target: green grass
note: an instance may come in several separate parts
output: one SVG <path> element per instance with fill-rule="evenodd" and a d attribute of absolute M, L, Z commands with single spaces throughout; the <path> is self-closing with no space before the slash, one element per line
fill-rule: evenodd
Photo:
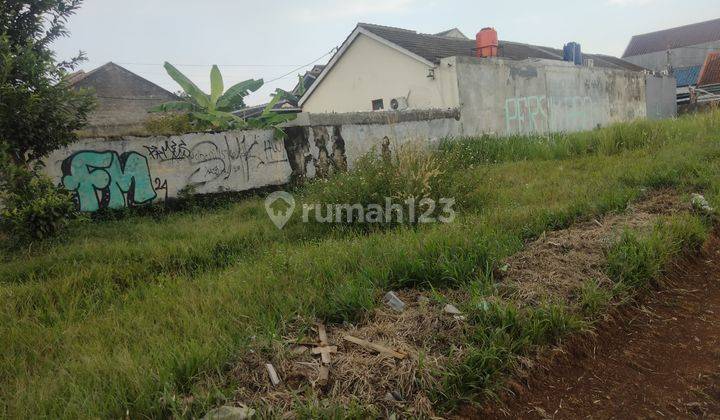
<path fill-rule="evenodd" d="M 190 392 L 197 396 L 186 415 L 199 415 L 232 395 L 221 386 L 209 391 L 199 385 L 200 378 L 225 375 L 228 366 L 250 347 L 282 337 L 290 323 L 317 318 L 330 322 L 349 321 L 378 304 L 382 291 L 404 287 L 473 287 L 485 282 L 495 262 L 520 250 L 525 240 L 540 235 L 543 231 L 567 226 L 580 217 L 622 209 L 649 188 L 670 187 L 703 192 L 717 208 L 720 185 L 720 114 L 714 113 L 668 121 L 625 124 L 591 132 L 547 138 L 471 139 L 445 144 L 430 159 L 443 169 L 432 193 L 457 194 L 459 215 L 454 224 L 365 230 L 349 226 L 330 228 L 293 221 L 281 232 L 269 222 L 260 198 L 214 210 L 179 213 L 158 218 L 148 216 L 84 224 L 65 237 L 4 256 L 0 266 L 0 417 L 133 417 L 156 417 L 182 413 L 175 401 Z M 581 318 L 561 305 L 551 303 L 539 308 L 518 308 L 511 302 L 498 302 L 491 312 L 473 315 L 479 332 L 467 339 L 475 346 L 470 359 L 448 373 L 447 386 L 437 401 L 456 401 L 484 391 L 512 366 L 513 357 L 583 326 Z M 609 269 L 617 281 L 635 286 L 645 284 L 665 259 L 679 249 L 648 246 L 688 231 L 701 234 L 702 225 L 660 229 L 674 236 L 642 240 L 629 234 L 609 255 Z M 402 196 L 422 188 L 423 182 L 387 183 L 388 179 L 424 160 L 408 166 L 393 166 L 378 177 L 355 172 L 298 191 L 304 200 L 350 198 L 366 201 L 377 190 Z M 591 312 L 603 307 L 588 288 L 586 304 Z M 371 159 L 367 164 L 368 171 L 385 164 Z"/>

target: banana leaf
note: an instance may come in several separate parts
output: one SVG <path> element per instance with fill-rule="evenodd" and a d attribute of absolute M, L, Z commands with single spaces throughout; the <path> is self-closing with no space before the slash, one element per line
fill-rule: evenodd
<path fill-rule="evenodd" d="M 216 109 L 224 111 L 231 111 L 244 106 L 243 98 L 247 96 L 250 92 L 254 92 L 261 88 L 264 83 L 263 79 L 256 80 L 254 79 L 250 79 L 239 83 L 231 87 L 217 100 Z"/>
<path fill-rule="evenodd" d="M 210 99 L 208 95 L 206 94 L 188 78 L 168 62 L 165 62 L 164 66 L 167 72 L 182 88 L 200 107 L 207 108 L 209 107 Z"/>
<path fill-rule="evenodd" d="M 222 96 L 224 89 L 224 85 L 222 76 L 219 69 L 217 65 L 214 65 L 212 68 L 210 77 L 211 81 L 211 92 L 210 105 L 209 107 L 211 110 L 216 108 L 217 100 Z"/>

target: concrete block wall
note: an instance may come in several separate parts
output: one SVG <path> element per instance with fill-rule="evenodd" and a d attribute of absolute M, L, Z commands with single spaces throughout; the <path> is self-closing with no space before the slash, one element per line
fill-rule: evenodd
<path fill-rule="evenodd" d="M 454 57 L 451 64 L 457 69 L 464 135 L 492 134 L 502 135 L 542 134 L 552 132 L 570 132 L 588 130 L 618 122 L 647 117 L 645 75 L 641 73 L 600 68 L 579 67 L 572 64 L 553 60 L 531 60 L 519 61 L 496 59 L 478 59 L 470 57 Z"/>

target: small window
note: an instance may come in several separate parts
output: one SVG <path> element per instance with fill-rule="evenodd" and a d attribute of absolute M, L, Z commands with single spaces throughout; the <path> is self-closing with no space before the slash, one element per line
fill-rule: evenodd
<path fill-rule="evenodd" d="M 373 111 L 383 110 L 384 108 L 384 103 L 383 99 L 372 100 L 372 107 Z"/>

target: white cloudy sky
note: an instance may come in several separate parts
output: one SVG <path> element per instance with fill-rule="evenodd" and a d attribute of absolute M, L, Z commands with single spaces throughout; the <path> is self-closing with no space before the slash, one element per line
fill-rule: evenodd
<path fill-rule="evenodd" d="M 274 79 L 322 56 L 341 43 L 358 22 L 375 23 L 434 33 L 457 26 L 470 38 L 482 27 L 494 26 L 502 39 L 558 47 L 569 41 L 579 41 L 587 52 L 621 55 L 631 35 L 720 17 L 720 0 L 517 0 L 511 1 L 463 0 L 270 0 L 266 2 L 239 0 L 87 0 L 82 9 L 69 23 L 71 36 L 56 43 L 59 58 L 68 57 L 78 50 L 86 51 L 90 59 L 82 68 L 89 70 L 111 60 L 172 91 L 179 89 L 165 73 L 161 65 L 166 60 L 176 65 L 202 87 L 207 88 L 211 63 L 220 65 L 227 85 L 250 78 Z M 294 74 L 267 85 L 248 100 L 250 104 L 264 103 L 275 87 L 290 88 L 296 81 Z"/>

